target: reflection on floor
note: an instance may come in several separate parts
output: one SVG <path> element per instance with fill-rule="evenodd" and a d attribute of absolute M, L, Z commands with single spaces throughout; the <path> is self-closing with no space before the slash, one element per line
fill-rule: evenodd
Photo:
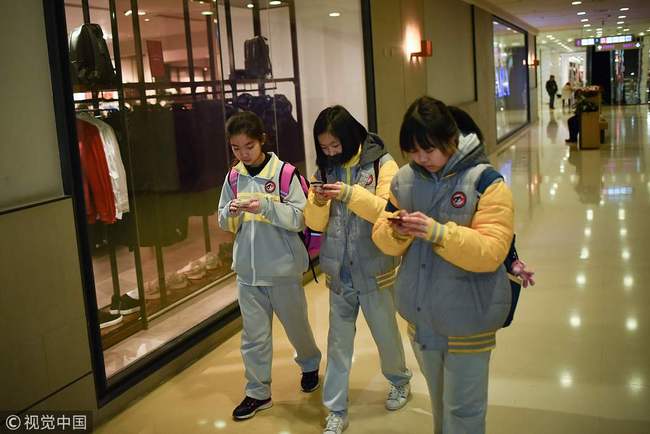
<path fill-rule="evenodd" d="M 610 125 L 606 144 L 599 150 L 581 152 L 565 146 L 567 114 L 543 112 L 539 122 L 517 137 L 513 145 L 494 160 L 512 186 L 517 206 L 518 247 L 523 256 L 537 271 L 538 285 L 524 292 L 513 326 L 500 332 L 492 360 L 487 432 L 497 434 L 546 434 L 550 433 L 635 434 L 650 433 L 650 295 L 644 282 L 650 281 L 648 216 L 650 212 L 650 117 L 647 107 L 627 107 L 623 109 L 604 109 Z M 100 428 L 99 433 L 320 433 L 325 413 L 320 403 L 320 390 L 310 396 L 299 392 L 299 371 L 292 360 L 293 352 L 279 323 L 275 326 L 273 408 L 245 422 L 234 423 L 229 414 L 242 397 L 244 380 L 237 335 Z M 408 344 L 406 350 L 408 365 L 414 370 L 413 396 L 406 408 L 389 414 L 383 407 L 388 384 L 381 375 L 375 347 L 364 320 L 359 320 L 351 385 L 351 423 L 346 433 L 431 433 L 430 406 L 424 382 Z M 310 303 L 310 316 L 319 345 L 325 350 L 328 319 L 327 291 L 322 284 L 310 284 L 307 289 Z"/>

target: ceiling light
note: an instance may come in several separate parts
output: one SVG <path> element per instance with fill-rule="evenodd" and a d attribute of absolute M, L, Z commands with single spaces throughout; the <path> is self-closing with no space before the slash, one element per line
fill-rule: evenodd
<path fill-rule="evenodd" d="M 616 18 L 620 19 L 624 19 L 628 16 L 624 15 L 621 15 Z"/>
<path fill-rule="evenodd" d="M 269 2 L 270 5 L 277 6 L 275 5 L 280 5 L 282 2 L 278 0 L 273 0 Z"/>
<path fill-rule="evenodd" d="M 602 28 L 598 28 L 595 30 L 599 31 L 602 31 Z"/>
<path fill-rule="evenodd" d="M 640 31 L 639 36 L 645 36 L 645 33 L 643 32 L 641 32 Z"/>
<path fill-rule="evenodd" d="M 328 16 L 333 17 L 339 17 L 341 15 L 340 12 L 332 12 L 328 14 L 330 15 Z"/>
<path fill-rule="evenodd" d="M 577 13 L 578 16 L 585 15 L 586 15 L 586 12 L 582 11 Z"/>
<path fill-rule="evenodd" d="M 584 19 L 579 20 L 582 22 L 587 22 L 590 20 L 588 18 L 584 18 Z"/>
<path fill-rule="evenodd" d="M 627 7 L 623 7 L 618 10 L 622 11 L 627 11 L 630 9 Z"/>
<path fill-rule="evenodd" d="M 567 42 L 571 42 L 574 40 L 572 38 L 568 38 L 567 41 Z"/>
<path fill-rule="evenodd" d="M 583 27 L 591 27 L 591 24 L 584 24 Z"/>
<path fill-rule="evenodd" d="M 213 15 L 213 11 L 202 11 L 201 14 L 205 16 L 208 16 Z"/>
<path fill-rule="evenodd" d="M 150 22 L 150 18 L 145 18 L 144 21 L 146 22 Z"/>
<path fill-rule="evenodd" d="M 617 25 L 624 24 L 624 21 L 619 21 L 616 23 Z"/>
<path fill-rule="evenodd" d="M 124 15 L 127 16 L 131 16 L 132 14 L 132 10 L 126 10 L 128 11 L 124 12 Z"/>
<path fill-rule="evenodd" d="M 625 28 L 624 30 L 623 28 L 623 32 L 627 32 L 631 29 L 628 28 Z"/>
<path fill-rule="evenodd" d="M 621 29 L 624 27 L 622 26 L 618 26 L 617 29 Z"/>
<path fill-rule="evenodd" d="M 254 4 L 250 3 L 249 3 L 245 6 L 250 9 L 254 8 Z"/>
<path fill-rule="evenodd" d="M 574 1 L 570 4 L 574 5 L 578 5 L 582 4 L 582 1 Z"/>

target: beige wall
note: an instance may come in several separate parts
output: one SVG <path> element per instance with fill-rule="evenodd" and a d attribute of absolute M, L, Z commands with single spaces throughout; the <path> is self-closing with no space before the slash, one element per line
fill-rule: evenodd
<path fill-rule="evenodd" d="M 53 202 L 0 214 L 0 342 L 3 350 L 0 362 L 0 410 L 22 410 L 33 408 L 93 409 L 96 405 L 73 213 L 72 200 L 63 198 Z M 0 69 L 0 89 L 2 93 L 4 110 L 0 122 L 3 138 L 0 142 L 0 209 L 62 196 L 61 176 L 43 12 L 41 0 L 0 2 L 0 57 L 5 60 Z"/>
<path fill-rule="evenodd" d="M 0 69 L 0 93 L 3 99 L 3 113 L 0 117 L 0 129 L 2 136 L 0 143 L 0 210 L 7 209 L 32 202 L 59 197 L 63 194 L 53 108 L 46 40 L 42 9 L 42 1 L 38 0 L 0 1 L 0 54 L 2 58 Z"/>
<path fill-rule="evenodd" d="M 489 153 L 497 149 L 494 84 L 493 34 L 492 13 L 514 22 L 532 33 L 536 33 L 536 29 L 522 25 L 521 21 L 502 11 L 489 11 L 475 6 L 475 28 L 477 93 L 474 101 L 474 65 L 472 56 L 470 3 L 459 0 L 438 0 L 434 2 L 422 0 L 373 0 L 371 3 L 375 83 L 377 102 L 377 116 L 379 133 L 387 142 L 394 157 L 404 162 L 399 150 L 398 136 L 402 118 L 407 107 L 415 98 L 427 94 L 464 109 L 473 117 L 484 133 Z M 404 52 L 405 40 L 410 39 L 416 41 L 427 38 L 433 42 L 433 56 L 425 60 L 409 60 Z M 531 121 L 535 121 L 537 104 L 535 91 L 531 88 Z M 530 60 L 534 51 L 531 33 L 529 46 Z"/>
<path fill-rule="evenodd" d="M 0 262 L 2 281 L 0 288 L 0 341 L 4 350 L 0 362 L 0 408 L 6 410 L 22 410 L 32 407 L 44 399 L 91 375 L 92 371 L 76 242 L 72 202 L 69 198 L 55 202 L 1 215 L 0 220 L 0 237 L 3 247 L 0 251 Z M 92 378 L 86 378 L 82 383 L 87 385 L 84 395 L 94 397 Z M 93 400 L 86 404 L 93 406 Z"/>
<path fill-rule="evenodd" d="M 426 93 L 426 65 L 422 62 L 411 62 L 406 57 L 404 49 L 404 38 L 407 31 L 415 31 L 414 40 L 422 35 L 423 23 L 422 18 L 424 9 L 422 0 L 372 0 L 371 5 L 373 46 L 378 132 L 386 143 L 391 154 L 402 164 L 404 161 L 399 150 L 399 130 L 404 112 L 410 103 L 416 98 Z"/>

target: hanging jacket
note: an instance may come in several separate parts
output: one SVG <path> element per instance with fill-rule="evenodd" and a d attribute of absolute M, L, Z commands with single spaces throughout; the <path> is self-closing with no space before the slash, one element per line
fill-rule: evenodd
<path fill-rule="evenodd" d="M 125 167 L 122 160 L 119 143 L 115 133 L 112 127 L 101 120 L 94 117 L 88 113 L 80 113 L 76 117 L 97 127 L 103 146 L 115 202 L 116 218 L 121 220 L 123 214 L 129 211 L 129 204 L 127 183 Z"/>
<path fill-rule="evenodd" d="M 233 260 L 232 269 L 237 273 L 239 281 L 252 286 L 273 286 L 279 284 L 300 281 L 309 264 L 307 251 L 298 234 L 304 229 L 303 210 L 307 200 L 296 176 L 292 181 L 288 195 L 280 201 L 280 173 L 283 162 L 272 152 L 271 157 L 260 173 L 251 177 L 241 161 L 234 169 L 239 172 L 237 188 L 239 199 L 258 199 L 261 203 L 261 211 L 258 215 L 246 212 L 234 216 L 229 213 L 230 203 L 235 198 L 226 175 L 219 203 L 219 224 L 222 229 L 236 234 L 233 250 Z"/>
<path fill-rule="evenodd" d="M 88 223 L 93 224 L 98 220 L 107 224 L 113 224 L 116 220 L 115 201 L 103 146 L 98 128 L 92 124 L 78 118 L 76 122 L 81 165 L 82 170 L 84 195 Z"/>
<path fill-rule="evenodd" d="M 319 260 L 321 269 L 326 275 L 326 284 L 333 291 L 340 292 L 341 288 L 340 272 L 342 267 L 346 267 L 351 271 L 353 286 L 356 290 L 365 293 L 392 286 L 395 281 L 399 260 L 381 252 L 371 240 L 372 226 L 385 208 L 389 194 L 390 181 L 399 168 L 392 158 L 387 152 L 381 139 L 377 135 L 369 134 L 356 156 L 343 166 L 327 170 L 323 180 L 319 170 L 313 179 L 328 183 L 343 182 L 348 185 L 341 200 L 333 200 L 321 205 L 316 202 L 314 193 L 310 191 L 305 212 L 305 222 L 311 229 L 323 232 Z M 375 173 L 375 160 L 379 160 L 379 172 Z"/>
<path fill-rule="evenodd" d="M 499 178 L 479 198 L 477 184 L 481 174 L 489 165 L 483 146 L 475 134 L 460 137 L 459 148 L 440 172 L 432 174 L 413 162 L 401 168 L 392 181 L 389 209 L 376 222 L 373 232 L 373 239 L 386 254 L 404 255 L 396 283 L 396 302 L 399 313 L 410 323 L 415 341 L 430 349 L 447 350 L 451 352 L 472 352 L 487 351 L 495 347 L 495 331 L 502 326 L 509 310 L 511 299 L 509 282 L 503 262 L 509 250 L 513 235 L 513 208 L 511 191 Z M 396 209 L 403 209 L 409 212 L 421 211 L 435 220 L 429 240 L 402 236 L 393 231 L 386 217 L 397 213 Z"/>

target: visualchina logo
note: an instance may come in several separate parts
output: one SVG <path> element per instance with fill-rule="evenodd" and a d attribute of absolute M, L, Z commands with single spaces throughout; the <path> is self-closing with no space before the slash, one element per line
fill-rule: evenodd
<path fill-rule="evenodd" d="M 267 193 L 271 193 L 275 191 L 276 187 L 275 183 L 272 181 L 270 181 L 265 184 L 265 190 Z"/>
<path fill-rule="evenodd" d="M 467 199 L 466 195 L 462 192 L 457 192 L 452 195 L 451 200 L 451 205 L 455 208 L 460 208 L 464 207 L 467 201 Z"/>

